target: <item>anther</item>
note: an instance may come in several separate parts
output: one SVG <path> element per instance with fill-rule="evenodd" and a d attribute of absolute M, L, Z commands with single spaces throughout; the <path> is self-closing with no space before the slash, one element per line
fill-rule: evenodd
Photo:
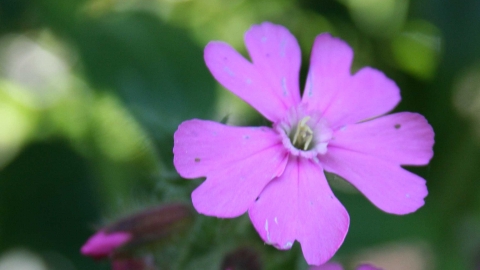
<path fill-rule="evenodd" d="M 299 122 L 294 135 L 292 142 L 293 145 L 301 147 L 302 143 L 303 145 L 303 150 L 307 150 L 309 146 L 313 139 L 313 132 L 311 128 L 306 123 L 310 120 L 310 116 L 306 116 Z"/>

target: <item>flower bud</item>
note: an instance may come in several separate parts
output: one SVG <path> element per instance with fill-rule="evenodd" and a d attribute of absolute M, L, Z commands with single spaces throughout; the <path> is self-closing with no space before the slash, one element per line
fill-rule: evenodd
<path fill-rule="evenodd" d="M 87 240 L 87 242 L 82 246 L 81 251 L 83 255 L 92 257 L 96 259 L 101 259 L 107 257 L 112 254 L 114 250 L 128 242 L 132 237 L 132 235 L 126 232 L 116 232 L 109 234 L 101 230 Z"/>
<path fill-rule="evenodd" d="M 179 232 L 187 225 L 191 215 L 190 209 L 185 204 L 175 203 L 148 209 L 143 211 L 126 217 L 101 229 L 95 234 L 82 246 L 81 251 L 83 255 L 99 259 L 107 257 L 114 257 L 121 254 L 121 257 L 130 258 L 128 255 L 132 249 L 157 241 L 168 238 L 172 234 Z"/>

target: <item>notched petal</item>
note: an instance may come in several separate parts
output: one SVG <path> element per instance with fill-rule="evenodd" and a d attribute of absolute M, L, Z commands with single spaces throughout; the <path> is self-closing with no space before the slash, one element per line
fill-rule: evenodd
<path fill-rule="evenodd" d="M 347 43 L 340 39 L 333 37 L 329 34 L 321 34 L 316 39 L 312 51 L 310 67 L 302 100 L 312 110 L 320 111 L 328 121 L 331 127 L 335 128 L 379 116 L 388 112 L 394 108 L 400 100 L 399 89 L 395 83 L 378 70 L 368 67 L 363 68 L 352 76 L 350 70 L 353 59 L 353 51 Z"/>
<path fill-rule="evenodd" d="M 229 45 L 223 42 L 214 41 L 207 44 L 204 54 L 205 61 L 207 66 L 217 81 L 230 91 L 251 105 L 267 118 L 274 122 L 280 120 L 291 106 L 297 105 L 300 101 L 299 80 L 298 80 L 300 68 L 301 54 L 299 46 L 294 36 L 285 27 L 268 23 L 252 26 L 245 35 L 245 42 L 253 63 L 249 62 Z"/>
<path fill-rule="evenodd" d="M 303 158 L 293 157 L 289 161 L 283 175 L 270 182 L 262 192 L 259 199 L 249 208 L 249 215 L 257 231 L 265 242 L 274 246 L 279 249 L 290 249 L 295 240 L 299 241 L 305 258 L 310 265 L 319 265 L 329 260 L 342 244 L 348 230 L 349 222 L 349 217 L 345 209 L 332 193 L 324 176 L 322 168 L 317 163 Z"/>
<path fill-rule="evenodd" d="M 353 51 L 347 43 L 340 39 L 333 37 L 327 33 L 323 33 L 316 37 L 312 50 L 309 71 L 302 99 L 303 103 L 308 104 L 310 109 L 322 112 L 326 110 L 330 103 L 334 101 L 338 91 L 342 88 L 346 79 L 350 77 L 350 69 L 353 58 Z"/>
<path fill-rule="evenodd" d="M 236 127 L 228 126 L 214 122 L 194 119 L 185 122 L 180 125 L 174 136 L 174 165 L 181 176 L 187 178 L 207 177 L 205 181 L 192 193 L 193 204 L 199 213 L 220 217 L 235 217 L 243 214 L 254 201 L 268 182 L 282 174 L 286 164 L 287 154 L 282 145 L 278 135 L 269 128 Z"/>
<path fill-rule="evenodd" d="M 285 27 L 267 22 L 258 25 L 252 26 L 247 32 L 245 36 L 245 43 L 253 62 L 259 73 L 262 74 L 267 82 L 271 92 L 277 96 L 284 104 L 286 109 L 300 103 L 299 79 L 299 75 L 301 60 L 301 52 L 297 41 L 293 35 Z"/>
<path fill-rule="evenodd" d="M 434 133 L 433 129 L 424 117 L 420 114 L 407 112 L 392 114 L 354 125 L 350 125 L 338 130 L 334 134 L 334 138 L 329 145 L 370 155 L 386 161 L 390 161 L 399 165 L 427 165 L 433 155 Z"/>
<path fill-rule="evenodd" d="M 337 174 L 352 184 L 372 202 L 376 206 L 380 209 L 388 213 L 401 215 L 411 213 L 424 205 L 424 199 L 428 193 L 426 185 L 426 181 L 422 178 L 402 168 L 398 165 L 362 153 L 335 147 L 331 147 L 327 155 L 319 157 L 326 171 Z"/>

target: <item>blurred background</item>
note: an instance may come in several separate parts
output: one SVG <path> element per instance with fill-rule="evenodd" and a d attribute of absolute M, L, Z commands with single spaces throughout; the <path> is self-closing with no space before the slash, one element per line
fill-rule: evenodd
<path fill-rule="evenodd" d="M 415 0 L 69 0 L 0 0 L 0 270 L 13 269 L 111 269 L 110 263 L 81 256 L 79 249 L 96 230 L 120 218 L 153 206 L 177 202 L 191 206 L 190 193 L 202 180 L 187 181 L 179 178 L 172 165 L 173 132 L 182 121 L 192 118 L 211 119 L 237 125 L 268 125 L 257 112 L 222 88 L 213 79 L 203 63 L 203 48 L 210 40 L 224 40 L 244 54 L 243 34 L 253 24 L 268 21 L 285 25 L 299 40 L 303 55 L 301 78 L 305 80 L 312 43 L 317 34 L 327 31 L 347 41 L 355 50 L 354 70 L 367 65 L 381 69 L 401 87 L 402 101 L 396 110 L 418 112 L 426 116 L 436 132 L 435 156 L 428 166 L 409 169 L 427 179 L 429 193 L 425 206 L 415 213 L 405 216 L 388 215 L 377 209 L 360 194 L 334 177 L 330 177 L 334 191 L 351 215 L 350 232 L 334 259 L 351 269 L 360 261 L 370 261 L 389 269 L 478 269 L 480 265 L 480 180 L 480 1 Z M 219 269 L 229 263 L 256 262 L 239 269 L 307 269 L 298 242 L 287 253 L 263 244 L 246 216 L 227 221 L 193 214 L 192 222 L 176 236 L 131 252 L 153 259 L 159 269 Z"/>

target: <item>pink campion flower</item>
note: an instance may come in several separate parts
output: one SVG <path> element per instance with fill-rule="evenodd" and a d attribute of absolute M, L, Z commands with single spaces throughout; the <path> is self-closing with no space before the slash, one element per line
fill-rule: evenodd
<path fill-rule="evenodd" d="M 395 83 L 378 70 L 366 67 L 352 75 L 350 70 L 354 52 L 345 42 L 326 33 L 317 36 L 312 52 L 310 69 L 302 98 L 299 89 L 299 75 L 301 56 L 299 45 L 291 33 L 284 27 L 266 22 L 250 27 L 245 36 L 245 42 L 252 61 L 248 61 L 226 43 L 213 41 L 206 46 L 204 55 L 207 66 L 215 78 L 226 88 L 247 102 L 273 123 L 273 127 L 235 127 L 204 120 L 195 119 L 183 122 L 174 135 L 174 165 L 183 178 L 207 178 L 192 194 L 192 202 L 198 213 L 221 218 L 233 218 L 248 212 L 252 223 L 263 240 L 279 249 L 290 249 L 295 240 L 299 241 L 306 261 L 312 265 L 320 265 L 332 257 L 344 240 L 349 226 L 349 216 L 328 185 L 324 171 L 336 174 L 348 180 L 376 206 L 386 212 L 399 215 L 413 212 L 423 205 L 427 191 L 424 179 L 404 169 L 400 165 L 426 165 L 433 154 L 434 132 L 424 117 L 415 113 L 405 112 L 382 116 L 394 108 L 400 100 L 399 89 Z"/>

